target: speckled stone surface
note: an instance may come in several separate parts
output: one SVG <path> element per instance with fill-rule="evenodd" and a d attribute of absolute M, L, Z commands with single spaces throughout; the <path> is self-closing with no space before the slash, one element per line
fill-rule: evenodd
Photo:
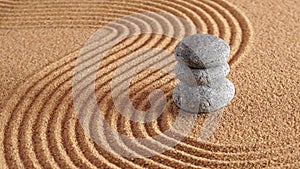
<path fill-rule="evenodd" d="M 174 51 L 176 59 L 180 62 L 184 63 L 188 66 L 194 68 L 207 68 L 216 66 L 224 64 L 227 60 L 228 57 L 230 53 L 230 46 L 223 40 L 215 36 L 207 34 L 194 34 L 196 35 L 192 35 L 185 38 L 181 41 L 179 43 L 176 47 Z"/>
<path fill-rule="evenodd" d="M 229 73 L 230 72 L 230 68 L 228 64 L 226 63 L 222 65 L 215 67 L 204 69 L 197 69 L 191 68 L 182 63 L 179 62 L 175 67 L 174 71 L 175 71 L 176 76 L 180 81 L 192 86 L 206 84 L 214 81 L 217 79 L 226 77 Z M 189 74 L 191 74 L 194 76 L 189 76 Z M 196 81 L 196 85 L 195 83 L 194 81 Z"/>
<path fill-rule="evenodd" d="M 206 34 L 195 34 L 185 38 L 179 42 L 174 51 L 175 57 L 178 61 L 178 62 L 174 69 L 176 76 L 181 82 L 177 85 L 173 91 L 173 100 L 178 107 L 190 113 L 211 113 L 216 111 L 227 105 L 233 98 L 235 93 L 234 85 L 225 77 L 229 74 L 230 68 L 227 62 L 227 59 L 230 53 L 230 47 L 225 41 L 215 36 Z"/>
<path fill-rule="evenodd" d="M 206 113 L 214 112 L 220 109 L 230 102 L 233 99 L 235 91 L 234 86 L 229 80 L 225 78 L 222 78 L 215 81 L 215 82 L 204 85 L 196 86 L 190 86 L 183 83 L 182 82 L 178 84 L 175 88 L 173 92 L 173 99 L 177 106 L 178 106 L 182 109 L 188 112 L 195 113 L 199 113 L 197 112 Z M 196 107 L 198 106 L 199 111 L 195 112 L 195 107 Z"/>

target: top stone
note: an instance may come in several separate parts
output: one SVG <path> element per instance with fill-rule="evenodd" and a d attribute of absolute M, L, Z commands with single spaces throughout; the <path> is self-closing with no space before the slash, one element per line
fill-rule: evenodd
<path fill-rule="evenodd" d="M 192 68 L 200 68 L 200 69 L 213 67 L 227 63 L 227 59 L 230 53 L 230 46 L 223 40 L 215 36 L 207 34 L 196 34 L 187 37 L 180 41 L 176 47 L 174 53 L 175 53 L 175 57 L 179 62 L 183 62 L 184 63 L 188 66 Z"/>

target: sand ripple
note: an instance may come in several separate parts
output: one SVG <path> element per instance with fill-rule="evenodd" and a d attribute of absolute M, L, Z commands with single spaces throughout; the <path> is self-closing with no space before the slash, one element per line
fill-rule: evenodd
<path fill-rule="evenodd" d="M 199 143 L 194 137 L 187 137 L 174 148 L 169 150 L 162 154 L 147 158 L 125 158 L 110 152 L 124 150 L 136 154 L 141 154 L 140 150 L 155 151 L 137 139 L 130 145 L 125 141 L 113 135 L 109 135 L 104 126 L 95 130 L 91 127 L 89 132 L 102 135 L 106 139 L 109 151 L 98 145 L 86 136 L 79 122 L 73 107 L 72 94 L 72 79 L 79 49 L 48 66 L 30 78 L 23 85 L 16 88 L 15 92 L 8 101 L 1 118 L 1 138 L 2 142 L 1 149 L 4 153 L 0 158 L 6 161 L 5 167 L 12 168 L 160 168 L 171 168 L 228 167 L 235 168 L 254 167 L 259 168 L 263 166 L 276 167 L 280 168 L 282 162 L 289 166 L 295 166 L 296 157 L 290 154 L 296 145 L 287 146 L 283 148 L 275 148 L 271 150 L 257 151 L 257 147 L 240 145 L 227 146 L 208 143 Z M 158 0 L 140 4 L 135 1 L 126 2 L 126 7 L 120 2 L 108 1 L 102 4 L 90 2 L 84 4 L 78 2 L 53 4 L 49 2 L 35 3 L 36 9 L 25 3 L 14 1 L 2 1 L 0 5 L 7 8 L 18 7 L 15 13 L 3 12 L 7 17 L 4 25 L 11 28 L 87 27 L 99 27 L 107 22 L 131 13 L 148 11 L 157 12 L 165 12 L 184 18 L 193 24 L 196 28 L 184 25 L 179 26 L 181 21 L 173 17 L 168 18 L 143 15 L 133 18 L 126 18 L 117 25 L 112 25 L 106 40 L 104 44 L 138 29 L 162 30 L 176 36 L 183 37 L 197 32 L 197 29 L 204 33 L 211 33 L 224 39 L 231 45 L 232 51 L 229 62 L 232 67 L 238 64 L 239 58 L 243 56 L 250 43 L 252 33 L 250 24 L 246 17 L 236 8 L 224 1 L 168 1 Z M 140 110 L 145 110 L 150 107 L 148 100 L 139 100 L 148 96 L 150 92 L 157 88 L 165 92 L 168 100 L 166 108 L 162 115 L 155 121 L 147 123 L 132 122 L 120 115 L 114 107 L 109 84 L 118 64 L 122 63 L 133 51 L 150 48 L 159 48 L 170 51 L 174 49 L 177 41 L 166 36 L 144 33 L 123 40 L 115 46 L 103 60 L 97 71 L 96 86 L 96 94 L 99 108 L 104 114 L 107 123 L 121 133 L 130 137 L 137 138 L 153 137 L 171 128 L 178 114 L 178 110 L 171 100 L 171 93 L 176 83 L 175 79 L 166 72 L 146 70 L 140 73 L 130 86 L 133 105 Z M 157 55 L 144 55 L 155 60 L 152 64 L 159 64 L 172 70 L 175 63 L 172 55 L 156 58 Z M 167 142 L 176 141 L 176 135 L 181 135 L 175 131 L 169 135 L 163 135 Z M 131 58 L 137 66 L 143 64 L 147 58 Z M 97 114 L 93 114 L 85 121 L 91 125 L 97 120 Z M 87 62 L 78 63 L 92 65 L 98 63 L 91 59 Z M 96 15 L 100 10 L 105 13 L 105 17 Z M 114 13 L 104 5 L 113 8 Z M 169 146 L 158 142 L 159 146 Z M 139 147 L 140 149 L 133 149 L 133 145 Z M 109 140 L 116 140 L 113 144 Z M 84 52 L 96 52 L 94 50 Z"/>

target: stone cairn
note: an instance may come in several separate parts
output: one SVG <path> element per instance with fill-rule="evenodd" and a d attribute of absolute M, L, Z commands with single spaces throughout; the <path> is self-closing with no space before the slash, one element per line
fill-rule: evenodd
<path fill-rule="evenodd" d="M 194 34 L 196 35 L 189 36 L 183 39 L 176 47 L 174 53 L 175 53 L 175 57 L 178 62 L 175 68 L 175 73 L 177 77 L 181 82 L 177 85 L 173 91 L 173 100 L 176 105 L 183 110 L 192 113 L 209 113 L 214 112 L 224 107 L 233 99 L 235 92 L 234 85 L 226 77 L 230 70 L 227 60 L 230 53 L 230 46 L 223 40 L 215 36 L 207 34 Z"/>

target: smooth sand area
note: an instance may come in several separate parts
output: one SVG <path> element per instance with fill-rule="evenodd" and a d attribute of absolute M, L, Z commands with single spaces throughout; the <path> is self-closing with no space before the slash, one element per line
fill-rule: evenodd
<path fill-rule="evenodd" d="M 85 3 L 77 1 L 31 1 L 23 2 L 7 0 L 0 0 L 0 141 L 0 168 L 151 168 L 295 168 L 300 168 L 300 55 L 300 1 L 296 0 L 283 1 L 277 0 L 233 0 L 229 1 L 217 0 L 212 1 L 206 0 L 125 0 L 89 1 Z M 111 153 L 115 149 L 127 151 L 131 147 L 101 128 L 97 129 L 103 133 L 104 140 L 116 140 L 114 145 L 109 145 L 111 152 L 97 144 L 85 134 L 76 115 L 72 99 L 72 79 L 77 58 L 81 49 L 90 37 L 100 28 L 108 23 L 124 16 L 144 12 L 164 12 L 184 19 L 196 26 L 196 30 L 171 17 L 167 18 L 154 17 L 128 20 L 120 30 L 113 27 L 112 32 L 117 32 L 115 39 L 120 38 L 123 33 L 149 28 L 172 32 L 181 36 L 199 31 L 219 36 L 231 45 L 231 54 L 228 60 L 231 68 L 228 78 L 235 84 L 236 94 L 232 102 L 222 110 L 222 116 L 215 132 L 205 143 L 199 143 L 197 139 L 200 135 L 206 115 L 199 115 L 191 133 L 172 149 L 156 156 L 145 158 L 127 158 Z M 172 90 L 179 81 L 165 72 L 150 70 L 143 71 L 132 79 L 129 93 L 133 106 L 140 110 L 146 110 L 151 106 L 147 99 L 150 92 L 157 88 L 162 89 L 166 94 L 168 101 L 163 113 L 157 120 L 147 123 L 132 122 L 120 115 L 114 106 L 110 86 L 111 80 L 118 65 L 134 52 L 141 49 L 158 48 L 173 52 L 178 40 L 167 36 L 153 33 L 145 33 L 124 39 L 113 48 L 102 61 L 97 72 L 96 85 L 96 94 L 99 109 L 105 116 L 107 122 L 120 133 L 133 138 L 141 138 L 152 137 L 168 130 L 174 122 L 178 114 L 178 109 L 171 100 Z M 159 57 L 154 64 L 159 64 L 171 70 L 176 64 L 174 56 Z M 149 59 L 136 57 L 132 60 L 138 66 Z M 165 139 L 171 141 L 173 136 L 166 134 Z M 147 147 L 136 141 L 137 146 Z M 140 152 L 133 150 L 133 154 Z"/>

